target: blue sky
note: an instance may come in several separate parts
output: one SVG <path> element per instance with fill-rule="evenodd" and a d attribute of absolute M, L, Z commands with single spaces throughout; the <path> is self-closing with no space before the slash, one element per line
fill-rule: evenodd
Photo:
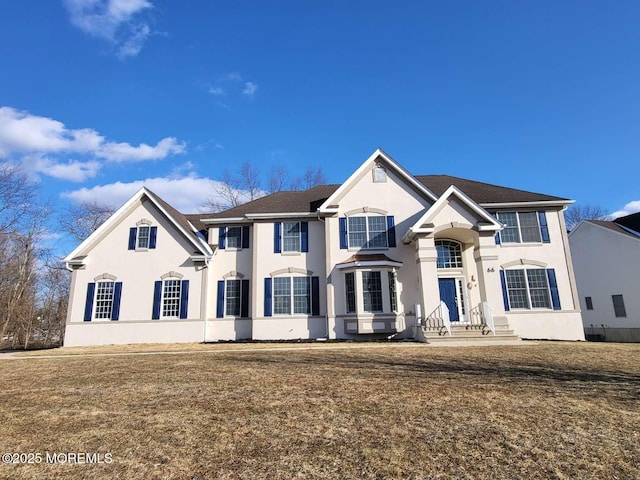
<path fill-rule="evenodd" d="M 294 177 L 308 166 L 322 166 L 330 182 L 341 183 L 379 146 L 414 174 L 447 174 L 565 197 L 627 213 L 640 210 L 640 87 L 640 2 L 548 1 L 283 1 L 49 0 L 0 1 L 0 158 L 23 164 L 44 195 L 56 204 L 82 199 L 97 199 L 118 205 L 145 183 L 183 212 L 194 211 L 212 193 L 210 181 L 220 178 L 222 171 L 248 160 L 267 172 L 273 164 L 286 166 Z"/>

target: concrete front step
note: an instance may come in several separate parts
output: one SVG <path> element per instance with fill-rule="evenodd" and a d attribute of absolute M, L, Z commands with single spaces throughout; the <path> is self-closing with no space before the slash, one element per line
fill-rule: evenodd
<path fill-rule="evenodd" d="M 520 337 L 512 333 L 510 334 L 505 334 L 495 335 L 491 334 L 487 335 L 454 335 L 450 336 L 446 335 L 442 336 L 434 335 L 426 335 L 425 337 L 428 342 L 438 342 L 461 341 L 475 341 L 488 342 L 498 340 L 521 341 Z"/>
<path fill-rule="evenodd" d="M 520 337 L 514 333 L 512 329 L 504 328 L 496 329 L 495 335 L 491 332 L 484 332 L 478 329 L 468 329 L 464 326 L 454 325 L 450 337 L 446 331 L 442 332 L 429 331 L 424 333 L 424 337 L 428 343 L 447 343 L 445 344 L 459 343 L 470 344 L 474 343 L 483 344 L 510 344 L 517 343 L 521 341 Z"/>

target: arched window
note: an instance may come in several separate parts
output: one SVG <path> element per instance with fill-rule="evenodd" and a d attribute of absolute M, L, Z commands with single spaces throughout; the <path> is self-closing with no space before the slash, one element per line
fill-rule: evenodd
<path fill-rule="evenodd" d="M 462 262 L 461 247 L 460 243 L 452 240 L 436 240 L 435 244 L 437 252 L 437 268 L 462 268 L 463 266 Z"/>

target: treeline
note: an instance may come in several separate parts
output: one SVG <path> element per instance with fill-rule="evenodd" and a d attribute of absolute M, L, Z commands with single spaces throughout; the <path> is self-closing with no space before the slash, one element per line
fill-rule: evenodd
<path fill-rule="evenodd" d="M 44 239 L 47 234 L 45 225 L 52 212 L 39 196 L 37 188 L 19 168 L 7 163 L 0 163 L 0 348 L 17 348 L 46 347 L 60 344 L 63 339 L 69 290 L 69 273 L 51 254 L 44 246 Z"/>

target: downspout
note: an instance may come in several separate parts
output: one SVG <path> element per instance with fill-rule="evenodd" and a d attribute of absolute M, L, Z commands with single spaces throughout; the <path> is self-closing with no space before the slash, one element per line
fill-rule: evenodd
<path fill-rule="evenodd" d="M 213 260 L 214 251 L 210 258 L 205 258 L 205 264 L 202 270 L 203 274 L 202 275 L 203 277 L 201 283 L 201 298 L 205 301 L 204 309 L 201 308 L 201 312 L 204 311 L 203 343 L 205 343 L 207 338 L 208 330 L 207 332 L 209 313 L 209 301 L 208 290 L 209 292 L 208 280 L 209 262 Z"/>
<path fill-rule="evenodd" d="M 327 311 L 328 304 L 326 292 L 327 288 L 326 278 L 327 276 L 325 271 L 325 279 L 324 283 L 325 293 L 325 327 L 326 337 L 329 341 L 329 325 Z M 317 209 L 317 216 L 318 220 L 324 224 L 326 229 L 326 222 L 320 215 L 320 211 L 321 210 Z M 326 265 L 326 254 L 327 256 L 326 247 L 326 234 L 325 237 L 325 267 Z"/>

